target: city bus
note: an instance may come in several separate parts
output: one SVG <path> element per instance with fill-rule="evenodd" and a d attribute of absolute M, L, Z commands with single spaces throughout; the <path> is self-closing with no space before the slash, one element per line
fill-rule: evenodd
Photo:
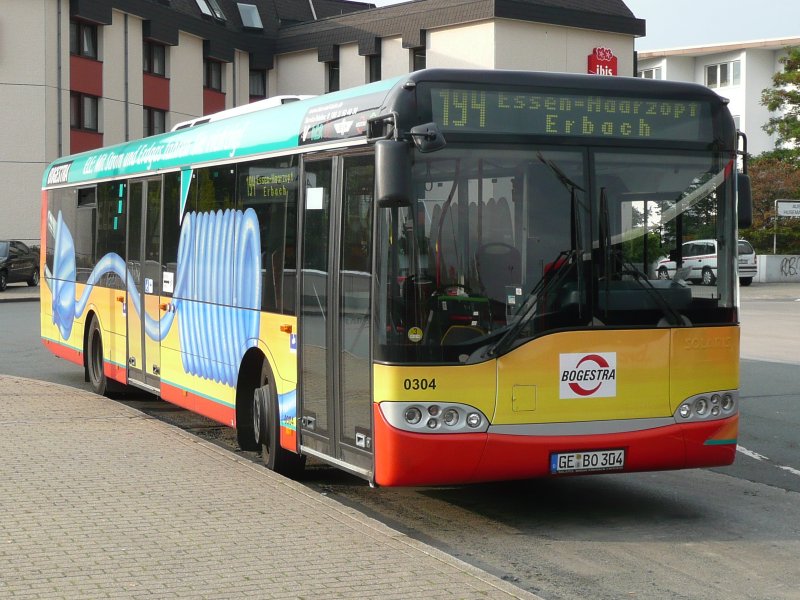
<path fill-rule="evenodd" d="M 530 72 L 429 69 L 391 79 L 57 159 L 43 173 L 41 335 L 48 350 L 83 367 L 86 379 L 98 395 L 133 386 L 234 428 L 241 449 L 260 451 L 268 469 L 298 477 L 309 456 L 382 486 L 466 484 L 471 482 L 728 465 L 735 458 L 739 411 L 739 353 L 736 235 L 751 211 L 748 179 L 737 166 L 739 138 L 725 100 L 701 85 L 629 78 Z M 682 244 L 693 239 L 715 239 L 718 252 L 714 284 L 694 285 L 682 265 Z M 666 255 L 677 264 L 670 279 L 659 279 L 654 267 Z"/>

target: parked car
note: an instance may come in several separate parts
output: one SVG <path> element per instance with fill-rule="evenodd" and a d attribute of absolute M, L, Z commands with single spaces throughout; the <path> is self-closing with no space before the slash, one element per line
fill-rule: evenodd
<path fill-rule="evenodd" d="M 6 289 L 8 283 L 25 282 L 30 286 L 36 286 L 39 282 L 39 254 L 38 249 L 32 249 L 22 242 L 13 240 L 0 240 L 0 293 Z"/>
<path fill-rule="evenodd" d="M 702 239 L 685 242 L 682 246 L 682 257 L 683 261 L 681 277 L 680 278 L 708 285 L 714 285 L 717 275 L 717 241 L 713 239 Z M 750 285 L 757 273 L 756 253 L 750 243 L 745 240 L 739 240 L 737 246 L 740 284 L 744 286 Z M 656 272 L 658 279 L 671 279 L 675 277 L 676 264 L 674 252 L 670 257 L 664 257 L 658 261 Z"/>
<path fill-rule="evenodd" d="M 739 240 L 737 248 L 738 256 L 739 281 L 742 286 L 749 286 L 757 274 L 757 259 L 755 250 L 749 242 L 745 240 Z"/>

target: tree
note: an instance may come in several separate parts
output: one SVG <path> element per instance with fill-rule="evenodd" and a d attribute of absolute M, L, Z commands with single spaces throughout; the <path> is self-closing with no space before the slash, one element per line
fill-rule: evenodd
<path fill-rule="evenodd" d="M 768 152 L 751 160 L 748 171 L 751 181 L 753 204 L 753 224 L 751 228 L 739 231 L 741 236 L 749 240 L 759 253 L 771 253 L 773 248 L 773 236 L 775 232 L 775 199 L 800 199 L 800 167 L 795 160 L 788 160 L 783 153 Z M 779 254 L 800 254 L 800 218 L 782 218 L 778 220 L 777 238 Z"/>
<path fill-rule="evenodd" d="M 800 96 L 800 47 L 788 47 L 786 56 L 782 57 L 779 61 L 783 66 L 782 70 L 774 74 L 772 78 L 774 87 L 763 89 L 761 99 L 761 104 L 767 107 L 770 112 L 779 114 L 770 118 L 763 128 L 768 134 L 778 134 L 778 143 L 792 147 L 795 160 L 800 152 Z"/>

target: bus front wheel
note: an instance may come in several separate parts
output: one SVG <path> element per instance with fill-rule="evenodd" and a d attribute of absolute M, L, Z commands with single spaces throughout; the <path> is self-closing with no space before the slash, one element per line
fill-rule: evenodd
<path fill-rule="evenodd" d="M 254 429 L 258 430 L 259 443 L 261 444 L 262 458 L 264 465 L 271 470 L 289 477 L 298 477 L 305 467 L 305 457 L 285 449 L 280 444 L 280 422 L 278 397 L 268 367 L 265 363 L 260 387 L 256 388 L 254 395 L 254 415 L 258 413 L 260 421 L 257 425 L 254 421 Z"/>

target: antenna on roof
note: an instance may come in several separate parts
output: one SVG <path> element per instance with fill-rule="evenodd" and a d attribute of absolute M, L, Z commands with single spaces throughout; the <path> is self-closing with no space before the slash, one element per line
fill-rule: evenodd
<path fill-rule="evenodd" d="M 317 17 L 313 2 L 313 0 L 308 0 L 309 4 L 312 14 L 314 20 L 317 20 Z"/>

